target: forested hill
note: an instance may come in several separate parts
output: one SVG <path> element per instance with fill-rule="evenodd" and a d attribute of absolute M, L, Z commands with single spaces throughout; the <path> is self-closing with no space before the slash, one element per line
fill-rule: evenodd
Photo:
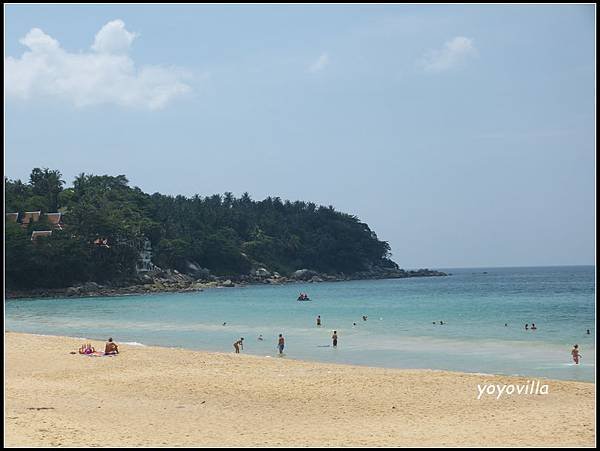
<path fill-rule="evenodd" d="M 149 240 L 152 248 L 152 263 L 163 269 L 175 269 L 187 273 L 192 267 L 214 275 L 244 275 L 262 268 L 285 275 L 302 268 L 330 274 L 350 274 L 375 267 L 398 268 L 390 259 L 390 246 L 355 216 L 336 211 L 332 206 L 326 207 L 303 201 L 283 201 L 277 197 L 255 201 L 246 193 L 238 198 L 229 193 L 221 195 L 187 197 L 145 193 L 136 187 L 130 187 L 125 175 L 118 176 L 79 174 L 71 187 L 66 187 L 59 170 L 32 169 L 29 182 L 5 179 L 5 225 L 6 285 L 13 288 L 64 287 L 85 281 L 103 282 L 136 278 L 136 269 L 145 240 Z M 50 219 L 58 217 L 44 213 L 62 212 L 61 224 L 54 224 Z M 52 229 L 52 235 L 38 234 L 32 241 L 32 232 Z M 25 213 L 41 211 L 40 217 Z"/>

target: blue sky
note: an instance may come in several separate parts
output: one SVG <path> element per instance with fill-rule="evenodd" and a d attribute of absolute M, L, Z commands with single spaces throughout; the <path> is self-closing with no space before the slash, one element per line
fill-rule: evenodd
<path fill-rule="evenodd" d="M 393 257 L 402 267 L 448 267 L 595 264 L 595 5 L 481 6 L 460 5 L 302 6 L 116 6 L 70 6 L 12 5 L 5 8 L 5 170 L 7 177 L 26 180 L 32 167 L 59 168 L 69 183 L 77 173 L 126 174 L 132 184 L 148 192 L 190 195 L 248 191 L 255 200 L 270 196 L 311 201 L 357 215 L 392 245 Z"/>

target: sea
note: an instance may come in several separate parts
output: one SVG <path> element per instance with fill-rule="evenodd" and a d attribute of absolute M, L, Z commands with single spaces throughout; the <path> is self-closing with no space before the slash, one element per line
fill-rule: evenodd
<path fill-rule="evenodd" d="M 67 336 L 104 341 L 111 336 L 116 342 L 140 346 L 160 346 L 232 353 L 234 340 L 244 337 L 243 353 L 269 357 L 393 368 L 428 369 L 585 381 L 595 381 L 595 266 L 475 268 L 446 269 L 450 276 L 396 279 L 266 285 L 208 289 L 198 292 L 102 297 L 51 299 L 17 299 L 5 301 L 5 331 Z M 574 344 L 578 344 L 581 356 L 580 365 L 574 365 L 570 352 Z M 278 334 L 283 334 L 286 344 L 282 358 L 276 350 Z M 312 301 L 298 303 L 297 296 L 305 291 Z M 338 347 L 333 348 L 331 337 L 334 329 L 338 336 Z M 316 325 L 316 316 L 321 315 L 321 327 Z"/>

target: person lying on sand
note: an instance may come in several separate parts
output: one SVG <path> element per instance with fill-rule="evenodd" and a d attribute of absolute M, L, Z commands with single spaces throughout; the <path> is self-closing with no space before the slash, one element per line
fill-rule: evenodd
<path fill-rule="evenodd" d="M 107 344 L 106 342 L 105 351 L 105 355 L 115 354 L 119 354 L 118 348 L 118 344 L 114 343 L 112 338 L 109 338 Z"/>
<path fill-rule="evenodd" d="M 91 354 L 95 352 L 95 348 L 90 344 L 92 343 L 88 343 L 86 344 L 82 344 L 82 345 L 79 349 L 79 354 Z"/>

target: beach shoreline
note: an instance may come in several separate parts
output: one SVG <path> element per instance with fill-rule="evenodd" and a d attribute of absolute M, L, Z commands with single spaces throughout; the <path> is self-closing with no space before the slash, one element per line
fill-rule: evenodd
<path fill-rule="evenodd" d="M 495 446 L 593 446 L 595 442 L 595 383 L 431 370 L 406 370 L 324 363 L 241 354 L 194 351 L 188 349 L 120 344 L 121 354 L 115 357 L 92 357 L 69 354 L 82 344 L 79 338 L 5 332 L 5 446 L 402 446 Z M 522 384 L 536 379 L 549 386 L 549 394 L 478 398 L 477 384 Z M 96 348 L 103 348 L 103 342 L 92 340 Z"/>

